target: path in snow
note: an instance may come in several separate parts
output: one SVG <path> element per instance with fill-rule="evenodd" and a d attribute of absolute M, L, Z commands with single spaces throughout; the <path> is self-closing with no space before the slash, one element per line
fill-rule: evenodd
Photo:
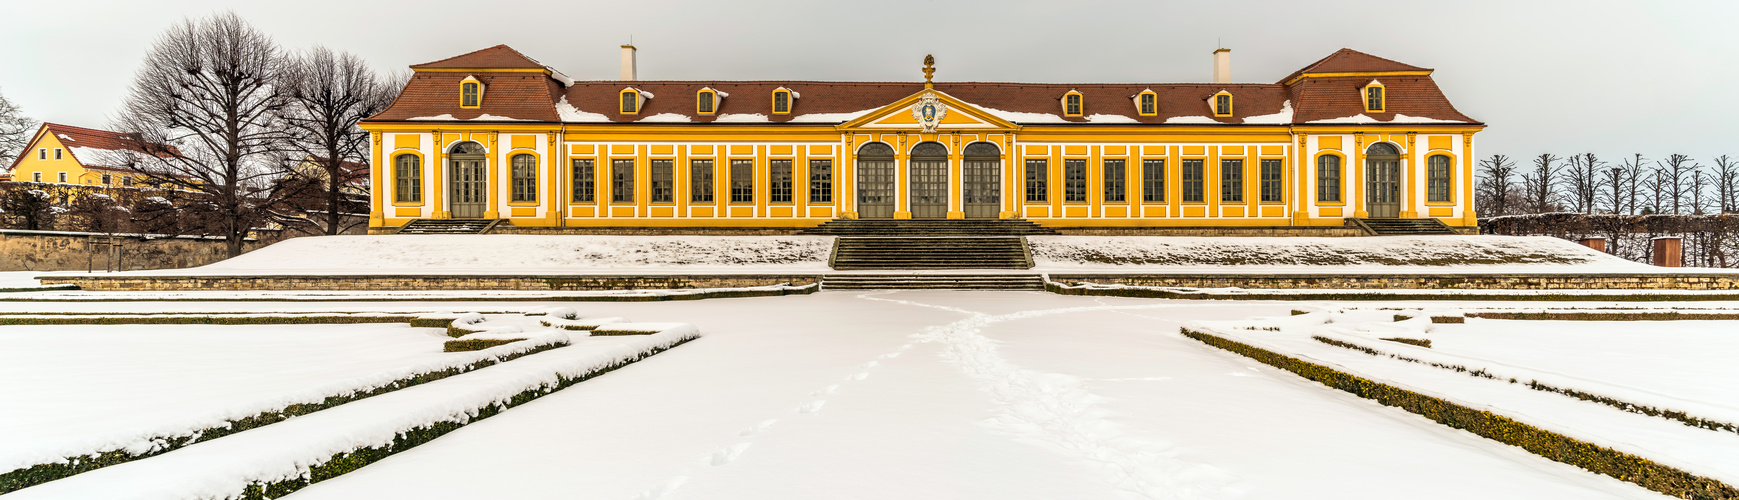
<path fill-rule="evenodd" d="M 617 314 L 677 318 L 708 332 L 708 337 L 465 428 L 425 445 L 296 493 L 294 499 L 398 497 L 571 499 L 958 498 L 1169 498 L 1193 487 L 1198 498 L 1660 498 L 1640 488 L 1559 464 L 1299 379 L 1176 335 L 1180 321 L 1284 314 L 1299 303 L 1200 302 L 1063 296 L 1024 292 L 901 292 L 870 295 L 825 292 L 806 296 L 609 305 Z"/>

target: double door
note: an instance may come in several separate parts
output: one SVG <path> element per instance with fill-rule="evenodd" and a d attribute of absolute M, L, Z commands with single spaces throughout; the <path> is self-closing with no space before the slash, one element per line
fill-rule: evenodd
<path fill-rule="evenodd" d="M 1371 218 L 1396 218 L 1400 216 L 1401 196 L 1401 185 L 1399 161 L 1387 159 L 1372 159 L 1367 161 L 1366 211 Z"/>
<path fill-rule="evenodd" d="M 486 173 L 483 160 L 479 159 L 451 159 L 449 208 L 454 219 L 484 218 L 487 208 L 487 186 Z"/>

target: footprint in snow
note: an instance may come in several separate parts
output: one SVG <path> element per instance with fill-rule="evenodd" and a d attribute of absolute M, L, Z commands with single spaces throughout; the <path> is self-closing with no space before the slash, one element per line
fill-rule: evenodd
<path fill-rule="evenodd" d="M 716 466 L 721 466 L 730 463 L 736 459 L 752 444 L 744 441 L 743 443 L 738 443 L 717 451 L 712 455 L 711 465 Z"/>
<path fill-rule="evenodd" d="M 807 414 L 817 412 L 821 409 L 825 402 L 825 400 L 816 400 L 799 407 L 799 412 Z"/>
<path fill-rule="evenodd" d="M 869 376 L 869 372 L 861 372 L 851 376 L 851 380 L 864 380 Z"/>
<path fill-rule="evenodd" d="M 839 384 L 834 384 L 826 387 L 820 390 L 812 392 L 812 396 L 820 396 L 835 393 L 838 389 L 840 387 Z"/>
<path fill-rule="evenodd" d="M 879 365 L 879 361 L 871 361 L 861 366 L 864 368 L 872 368 Z"/>
<path fill-rule="evenodd" d="M 887 359 L 898 357 L 901 354 L 898 352 L 891 352 L 893 353 L 888 353 L 881 356 L 882 358 Z"/>
<path fill-rule="evenodd" d="M 762 422 L 754 427 L 741 431 L 739 436 L 745 437 L 764 432 L 778 421 L 775 419 L 770 419 Z"/>

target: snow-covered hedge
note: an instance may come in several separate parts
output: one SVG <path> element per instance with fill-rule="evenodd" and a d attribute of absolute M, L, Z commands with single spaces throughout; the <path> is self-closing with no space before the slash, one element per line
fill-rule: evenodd
<path fill-rule="evenodd" d="M 1186 327 L 1181 329 L 1182 335 L 1296 374 L 1310 380 L 1389 406 L 1397 407 L 1450 427 L 1467 431 L 1483 437 L 1522 448 L 1543 457 L 1630 482 L 1673 497 L 1723 499 L 1739 498 L 1739 490 L 1719 481 L 1660 464 L 1642 457 L 1618 451 L 1530 425 L 1491 412 L 1468 407 L 1455 402 L 1367 379 L 1240 342 L 1200 329 Z"/>
<path fill-rule="evenodd" d="M 235 408 L 221 414 L 204 415 L 156 428 L 140 429 L 131 434 L 115 436 L 97 447 L 25 450 L 0 448 L 0 485 L 0 494 L 97 469 L 157 455 L 193 444 L 218 438 L 377 395 L 445 378 L 569 344 L 569 336 L 563 333 L 548 333 L 523 341 L 444 359 L 438 362 L 381 372 L 372 376 L 260 401 L 251 406 Z"/>
<path fill-rule="evenodd" d="M 1549 237 L 1475 236 L 1401 236 L 1365 238 L 1279 237 L 1028 236 L 1035 267 L 1050 269 L 1125 267 L 1304 267 L 1308 268 L 1398 266 L 1443 267 L 1477 265 L 1575 265 L 1602 264 L 1635 268 L 1636 264 L 1563 240 Z"/>
<path fill-rule="evenodd" d="M 399 323 L 407 323 L 413 320 L 412 316 L 357 314 L 332 315 L 328 314 L 298 315 L 189 315 L 165 314 L 161 315 L 88 315 L 0 316 L 0 325 L 111 325 L 166 324 L 231 325 L 322 324 Z"/>
<path fill-rule="evenodd" d="M 833 240 L 832 236 L 604 236 L 582 235 L 504 235 L 463 235 L 371 236 L 349 235 L 294 238 L 218 263 L 186 271 L 190 273 L 213 274 L 264 271 L 274 274 L 341 274 L 402 272 L 423 275 L 533 272 L 548 273 L 598 272 L 614 269 L 710 269 L 725 272 L 742 272 L 745 268 L 787 271 L 826 271 Z"/>

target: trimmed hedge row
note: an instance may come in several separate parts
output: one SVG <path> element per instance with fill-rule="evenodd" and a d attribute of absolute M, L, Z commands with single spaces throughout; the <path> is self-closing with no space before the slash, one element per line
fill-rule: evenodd
<path fill-rule="evenodd" d="M 1380 338 L 1380 340 L 1408 344 L 1427 348 L 1431 348 L 1431 340 L 1427 339 L 1420 339 L 1397 337 L 1390 338 Z"/>
<path fill-rule="evenodd" d="M 364 448 L 350 452 L 335 454 L 323 463 L 311 467 L 309 473 L 302 477 L 270 482 L 256 482 L 248 486 L 238 498 L 249 500 L 264 500 L 282 497 L 307 486 L 351 472 L 395 454 L 428 442 L 461 427 L 496 415 L 504 411 L 614 370 L 683 344 L 697 337 L 680 340 L 664 348 L 652 349 L 601 368 L 575 377 L 560 376 L 554 385 L 524 390 L 505 403 L 478 408 L 475 416 L 464 422 L 439 422 L 399 433 L 392 443 L 384 446 Z"/>
<path fill-rule="evenodd" d="M 1431 322 L 1435 324 L 1463 324 L 1466 322 L 1466 318 L 1462 316 L 1431 316 Z"/>
<path fill-rule="evenodd" d="M 370 390 L 346 395 L 328 396 L 318 403 L 296 404 L 231 421 L 194 432 L 186 436 L 166 436 L 153 439 L 160 444 L 155 450 L 143 454 L 135 455 L 119 450 L 105 452 L 92 456 L 68 457 L 64 463 L 41 464 L 0 474 L 0 495 L 9 492 L 109 466 L 154 456 L 197 443 L 264 426 L 297 416 L 304 415 L 350 402 L 441 379 L 567 345 L 563 344 L 548 344 L 519 353 L 509 354 L 496 359 L 486 359 L 456 367 L 408 376 Z"/>
<path fill-rule="evenodd" d="M 1447 400 L 1421 394 L 1349 374 L 1239 342 L 1185 327 L 1179 330 L 1182 335 L 1293 373 L 1323 385 L 1413 413 L 1447 426 L 1520 448 L 1543 457 L 1636 484 L 1645 488 L 1679 498 L 1722 500 L 1739 499 L 1739 490 L 1722 482 L 1656 463 L 1645 458 L 1582 441 L 1489 412 L 1476 410 Z"/>
<path fill-rule="evenodd" d="M 443 352 L 456 352 L 475 351 L 519 341 L 527 339 L 467 339 L 465 340 L 452 340 L 444 342 L 443 347 Z"/>
<path fill-rule="evenodd" d="M 1651 302 L 1674 301 L 1739 301 L 1739 293 L 1717 294 L 1632 294 L 1588 295 L 1557 293 L 1544 293 L 1528 295 L 1504 294 L 1462 294 L 1440 293 L 1402 294 L 1379 291 L 1363 292 L 1337 292 L 1219 294 L 1196 292 L 1180 292 L 1143 288 L 1097 288 L 1065 285 L 1048 281 L 1044 284 L 1046 291 L 1063 295 L 1105 296 L 1191 300 L 1258 300 L 1281 301 L 1381 301 L 1404 300 L 1457 301 L 1512 301 L 1516 300 L 1561 302 L 1589 300 Z"/>
<path fill-rule="evenodd" d="M 1688 426 L 1712 430 L 1739 433 L 1739 424 L 1693 416 L 1682 411 L 1662 408 L 1629 402 L 1610 397 L 1567 388 L 1556 387 L 1533 380 L 1525 383 L 1510 377 L 1507 381 L 1512 384 L 1521 384 L 1531 389 L 1544 392 L 1554 393 L 1601 404 L 1627 412 L 1673 420 Z M 1497 380 L 1499 378 L 1484 370 L 1470 370 L 1464 366 L 1429 362 L 1405 356 L 1380 351 L 1367 347 L 1319 336 L 1312 336 L 1319 342 L 1362 352 L 1375 356 L 1385 356 L 1395 359 L 1460 372 L 1487 379 Z"/>
<path fill-rule="evenodd" d="M 156 324 L 233 325 L 315 324 L 407 323 L 415 319 L 410 316 L 363 316 L 341 315 L 311 316 L 105 316 L 87 317 L 55 317 L 33 318 L 0 317 L 0 326 L 19 325 L 123 325 Z"/>
<path fill-rule="evenodd" d="M 1675 311 L 1645 311 L 1641 312 L 1486 312 L 1467 313 L 1467 317 L 1504 320 L 1553 320 L 1576 321 L 1665 321 L 1688 320 L 1739 320 L 1739 313 L 1686 313 Z"/>

